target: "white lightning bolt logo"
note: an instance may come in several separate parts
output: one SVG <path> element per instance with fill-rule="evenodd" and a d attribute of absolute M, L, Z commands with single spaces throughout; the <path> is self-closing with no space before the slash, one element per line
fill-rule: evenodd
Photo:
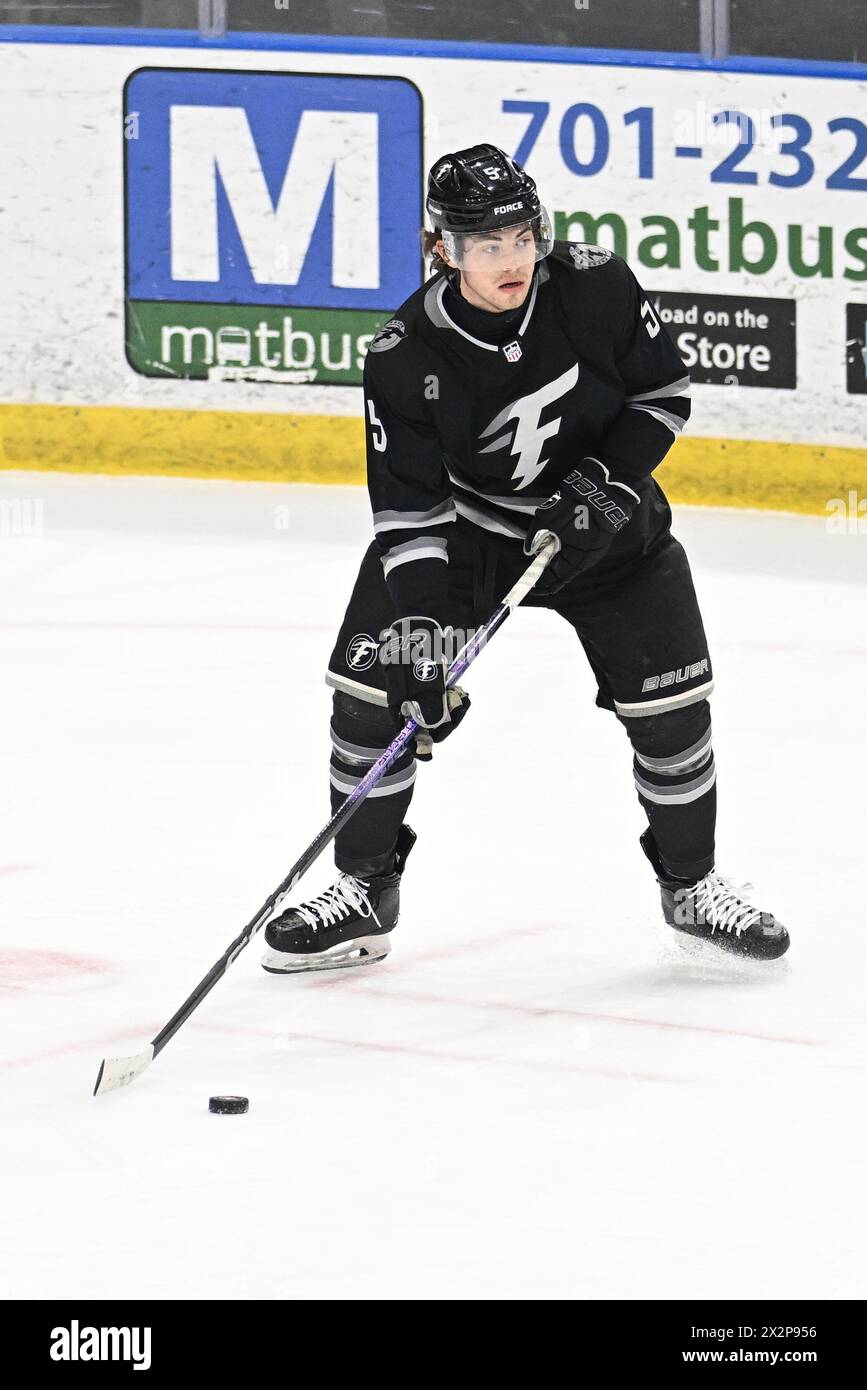
<path fill-rule="evenodd" d="M 511 442 L 511 455 L 518 457 L 512 480 L 517 482 L 516 491 L 527 487 L 541 472 L 548 460 L 541 458 L 544 443 L 558 432 L 562 416 L 540 425 L 540 416 L 545 408 L 569 392 L 576 384 L 580 369 L 578 362 L 556 379 L 512 403 L 497 415 L 481 433 L 479 438 L 484 439 L 500 430 L 504 431 L 482 449 L 481 453 L 493 452 Z M 517 422 L 513 436 L 507 427 L 513 419 Z"/>

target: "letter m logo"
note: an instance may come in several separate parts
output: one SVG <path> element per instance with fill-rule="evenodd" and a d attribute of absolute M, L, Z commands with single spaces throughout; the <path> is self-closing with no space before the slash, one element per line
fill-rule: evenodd
<path fill-rule="evenodd" d="M 421 166 L 421 100 L 415 85 L 401 78 L 147 68 L 132 73 L 125 90 L 126 109 L 139 113 L 139 139 L 125 141 L 127 222 L 127 296 L 132 301 L 391 311 L 420 284 Z"/>

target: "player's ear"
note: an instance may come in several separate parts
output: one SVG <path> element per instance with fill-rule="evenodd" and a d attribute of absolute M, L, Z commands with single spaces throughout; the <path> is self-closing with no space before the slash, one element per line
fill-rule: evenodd
<path fill-rule="evenodd" d="M 443 241 L 441 239 L 436 242 L 435 250 L 438 256 L 450 267 L 457 268 L 456 263 L 452 261 L 447 252 Z"/>

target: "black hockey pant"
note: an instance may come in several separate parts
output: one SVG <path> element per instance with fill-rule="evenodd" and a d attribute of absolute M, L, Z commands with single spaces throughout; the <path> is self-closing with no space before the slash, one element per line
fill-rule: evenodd
<path fill-rule="evenodd" d="M 632 743 L 635 784 L 664 865 L 677 877 L 697 879 L 713 868 L 716 794 L 708 696 L 713 688 L 711 662 L 686 554 L 679 542 L 668 533 L 622 577 L 591 587 L 579 578 L 553 597 L 530 594 L 522 606 L 551 608 L 575 629 L 598 681 L 597 706 L 614 711 Z M 385 703 L 385 683 L 373 640 L 397 618 L 374 544 L 364 556 L 329 666 L 327 681 L 333 688 L 331 792 L 334 811 L 389 744 L 403 721 L 396 721 Z M 338 869 L 363 877 L 385 872 L 411 799 L 416 771 L 414 751 L 408 748 L 335 839 L 335 859 Z M 449 543 L 449 621 L 462 628 L 480 626 L 529 563 L 517 546 L 514 560 L 485 545 L 483 536 L 458 522 Z"/>

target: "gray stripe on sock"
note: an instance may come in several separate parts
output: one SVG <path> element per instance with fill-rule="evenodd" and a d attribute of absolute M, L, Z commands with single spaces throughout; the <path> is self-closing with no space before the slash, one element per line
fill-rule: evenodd
<path fill-rule="evenodd" d="M 416 765 L 414 759 L 412 765 L 401 772 L 383 777 L 367 795 L 372 798 L 395 794 L 403 791 L 414 782 L 416 774 Z M 336 789 L 348 795 L 359 785 L 363 778 L 337 771 L 332 767 L 330 771 L 330 783 Z"/>
<path fill-rule="evenodd" d="M 337 754 L 346 762 L 362 765 L 371 765 L 378 760 L 386 748 L 369 748 L 361 745 L 357 745 L 343 739 L 331 730 L 331 742 Z"/>
<path fill-rule="evenodd" d="M 680 752 L 661 758 L 650 758 L 636 751 L 635 756 L 642 765 L 649 770 L 670 775 L 689 770 L 693 764 L 697 767 L 706 755 L 710 753 L 712 740 L 711 732 L 709 731 L 690 747 Z"/>
<path fill-rule="evenodd" d="M 698 799 L 709 791 L 716 782 L 716 769 L 712 763 L 710 768 L 694 781 L 668 788 L 655 786 L 645 783 L 635 775 L 635 784 L 640 796 L 654 803 L 665 805 L 687 804 Z"/>

